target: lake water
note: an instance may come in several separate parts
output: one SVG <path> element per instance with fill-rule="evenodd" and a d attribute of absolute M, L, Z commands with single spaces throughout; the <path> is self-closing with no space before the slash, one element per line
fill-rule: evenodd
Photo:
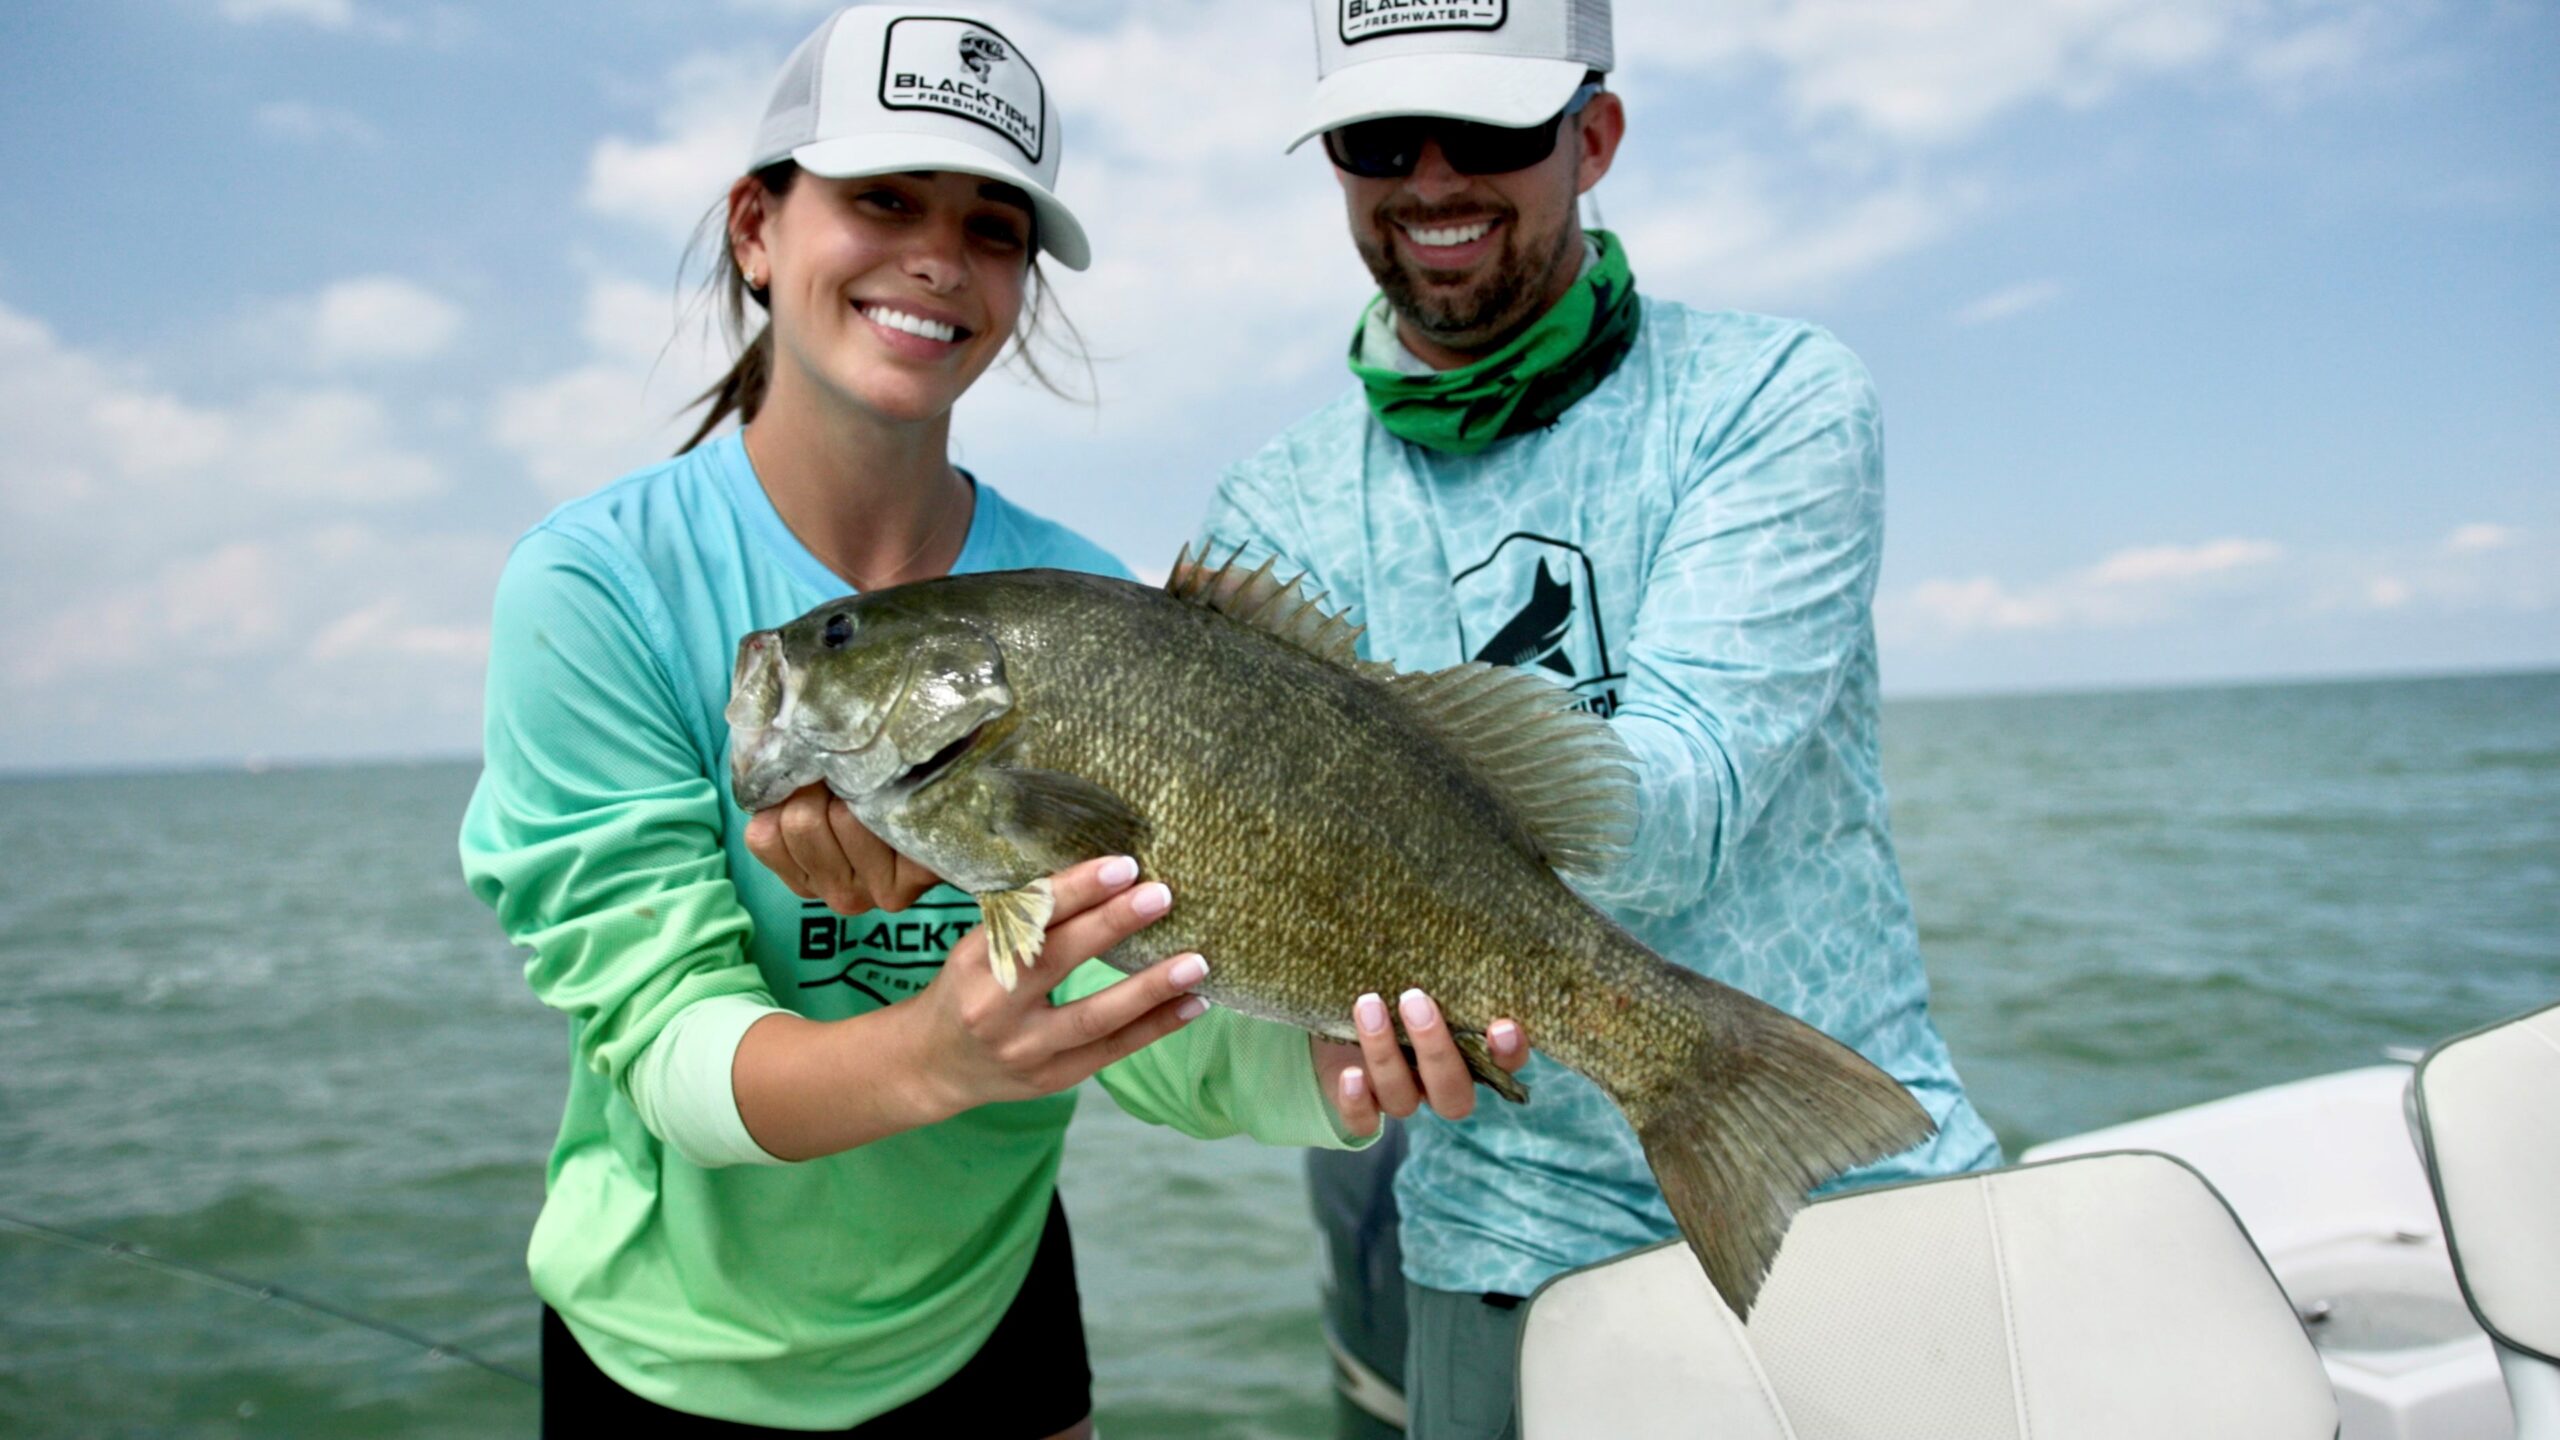
<path fill-rule="evenodd" d="M 493 922 L 461 886 L 452 841 L 474 768 L 442 765 L 0 781 L 0 1216 L 102 1236 L 248 1280 L 247 1294 L 115 1260 L 0 1222 L 0 1432 L 15 1436 L 484 1436 L 533 1432 L 534 1392 L 520 1380 L 255 1291 L 268 1284 L 460 1346 L 502 1368 L 535 1369 L 536 1309 L 520 1263 L 566 1078 L 565 1024 L 535 1004 Z M 1885 728 L 1895 825 L 1947 1036 L 1978 1103 L 2010 1148 L 2264 1084 L 2342 1068 L 2560 998 L 2560 674 L 1894 703 Z M 1295 1156 L 1238 1141 L 1202 1145 L 1128 1121 L 1096 1092 L 1081 1107 L 1065 1168 L 1104 1428 L 1113 1439 L 1322 1435 L 1332 1415 L 1315 1311 L 1316 1258 Z"/>

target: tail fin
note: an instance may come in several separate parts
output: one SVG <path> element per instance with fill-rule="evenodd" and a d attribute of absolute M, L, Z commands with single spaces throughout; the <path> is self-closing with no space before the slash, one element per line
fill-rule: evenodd
<path fill-rule="evenodd" d="M 1747 1317 L 1790 1223 L 1808 1191 L 1847 1171 L 1908 1149 L 1933 1135 L 1935 1123 L 1902 1086 L 1852 1049 L 1748 995 L 1685 971 L 1681 975 L 1720 992 L 1708 997 L 1709 1024 L 1678 1027 L 1700 1037 L 1678 1080 L 1646 1094 L 1620 1096 L 1674 1217 L 1710 1281 L 1737 1317 Z"/>

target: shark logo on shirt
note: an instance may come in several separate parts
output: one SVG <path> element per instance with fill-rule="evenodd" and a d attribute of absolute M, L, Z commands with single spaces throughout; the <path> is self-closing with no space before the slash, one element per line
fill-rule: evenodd
<path fill-rule="evenodd" d="M 1533 571 L 1530 595 L 1520 611 L 1471 658 L 1484 663 L 1516 666 L 1534 663 L 1569 677 L 1573 672 L 1572 661 L 1560 652 L 1574 611 L 1571 585 L 1558 578 L 1542 560 Z"/>
<path fill-rule="evenodd" d="M 1576 693 L 1580 705 L 1606 717 L 1616 711 L 1623 674 L 1613 666 L 1596 596 L 1593 568 L 1585 551 L 1569 542 L 1527 532 L 1515 532 L 1499 541 L 1482 561 L 1455 574 L 1452 583 L 1460 633 L 1460 652 L 1477 661 L 1545 670 Z"/>

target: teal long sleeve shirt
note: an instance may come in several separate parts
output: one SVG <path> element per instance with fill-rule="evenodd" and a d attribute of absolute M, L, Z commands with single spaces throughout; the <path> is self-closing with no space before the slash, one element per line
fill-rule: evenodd
<path fill-rule="evenodd" d="M 1204 536 L 1213 555 L 1278 556 L 1364 623 L 1367 656 L 1422 670 L 1478 659 L 1529 667 L 1607 718 L 1639 762 L 1639 830 L 1624 862 L 1580 888 L 1658 953 L 1765 999 L 1852 1045 L 1907 1085 L 1940 1126 L 1934 1141 L 1839 1182 L 1862 1184 L 1996 1165 L 1998 1145 L 1967 1099 L 1927 1008 L 1927 982 L 1889 831 L 1879 758 L 1877 669 L 1870 608 L 1883 541 L 1882 427 L 1871 380 L 1852 354 L 1824 331 L 1792 321 L 1694 309 L 1646 296 L 1638 340 L 1615 372 L 1553 425 L 1459 458 L 1401 442 L 1376 423 L 1355 387 L 1224 475 Z M 1432 1289 L 1528 1293 L 1552 1274 L 1676 1233 L 1630 1128 L 1596 1086 L 1542 1057 L 1524 1075 L 1534 1097 L 1526 1107 L 1487 1102 L 1461 1123 L 1417 1115 L 1397 1185 L 1406 1276 Z"/>
<path fill-rule="evenodd" d="M 561 508 L 524 538 L 510 557 L 494 605 L 483 772 L 461 831 L 462 864 L 473 889 L 529 955 L 525 974 L 540 1000 L 566 1014 L 575 1064 L 528 1257 L 534 1285 L 606 1373 L 642 1397 L 690 1411 L 781 1429 L 843 1428 L 940 1384 L 978 1350 L 1023 1280 L 1045 1217 L 1074 1094 L 985 1107 L 836 1155 L 790 1165 L 696 1166 L 653 1133 L 630 1101 L 634 1067 L 675 1018 L 699 1003 L 736 995 L 826 1021 L 870 1012 L 921 990 L 977 915 L 965 894 L 939 887 L 906 913 L 840 917 L 795 896 L 744 849 L 745 817 L 727 796 L 725 706 L 737 640 L 848 592 L 781 522 L 733 434 Z M 1098 1076 L 1117 1102 L 1142 1118 L 1206 1138 L 1245 1132 L 1272 1143 L 1343 1146 L 1302 1032 L 1216 1010 Z M 1053 566 L 1125 575 L 1109 554 L 980 485 L 958 571 Z M 1073 999 L 1121 978 L 1097 961 L 1071 975 L 1059 993 Z"/>

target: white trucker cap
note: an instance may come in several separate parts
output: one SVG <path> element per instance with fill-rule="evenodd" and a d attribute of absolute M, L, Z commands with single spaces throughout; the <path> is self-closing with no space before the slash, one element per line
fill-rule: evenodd
<path fill-rule="evenodd" d="M 1536 125 L 1561 111 L 1588 71 L 1613 69 L 1610 0 L 1312 0 L 1317 34 L 1319 84 L 1289 150 L 1328 130 L 1365 120 L 1398 116 L 1440 116 L 1508 127 Z"/>
<path fill-rule="evenodd" d="M 755 139 L 749 172 L 787 158 L 817 176 L 844 178 L 917 171 L 954 171 L 1009 183 L 1023 189 L 1033 202 L 1040 246 L 1071 270 L 1085 270 L 1091 256 L 1084 230 L 1054 192 L 1062 142 L 1057 112 L 1037 71 L 1013 41 L 983 21 L 892 6 L 858 6 L 837 11 L 795 49 L 782 68 Z"/>

